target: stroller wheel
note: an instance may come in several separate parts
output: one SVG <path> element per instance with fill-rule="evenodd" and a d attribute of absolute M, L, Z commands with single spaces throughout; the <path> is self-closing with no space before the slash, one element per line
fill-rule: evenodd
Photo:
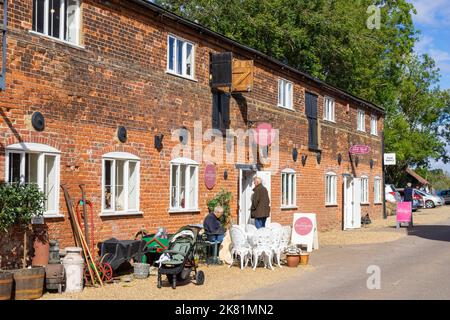
<path fill-rule="evenodd" d="M 198 271 L 196 274 L 196 284 L 199 285 L 203 285 L 205 280 L 205 276 L 203 271 Z"/>

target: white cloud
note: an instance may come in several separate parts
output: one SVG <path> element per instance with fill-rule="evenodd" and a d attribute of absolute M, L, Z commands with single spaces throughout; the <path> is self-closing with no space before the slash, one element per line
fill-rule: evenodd
<path fill-rule="evenodd" d="M 411 0 L 411 2 L 415 7 L 417 11 L 417 14 L 413 16 L 414 21 L 422 25 L 435 26 L 450 25 L 450 18 L 449 20 L 450 12 L 450 0 Z"/>

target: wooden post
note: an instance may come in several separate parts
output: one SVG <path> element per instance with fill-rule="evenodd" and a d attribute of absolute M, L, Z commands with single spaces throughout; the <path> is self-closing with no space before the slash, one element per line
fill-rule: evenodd
<path fill-rule="evenodd" d="M 24 246 L 23 263 L 23 269 L 27 268 L 26 267 L 26 263 L 27 249 L 27 232 L 25 228 L 24 233 Z"/>

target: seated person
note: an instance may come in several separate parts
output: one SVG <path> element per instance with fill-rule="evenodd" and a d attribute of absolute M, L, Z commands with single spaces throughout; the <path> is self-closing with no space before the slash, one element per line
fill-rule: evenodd
<path fill-rule="evenodd" d="M 223 241 L 224 237 L 225 231 L 221 224 L 220 219 L 224 213 L 224 209 L 218 205 L 214 210 L 214 212 L 210 212 L 206 217 L 203 223 L 203 227 L 204 227 L 207 238 L 208 241 L 220 243 Z"/>

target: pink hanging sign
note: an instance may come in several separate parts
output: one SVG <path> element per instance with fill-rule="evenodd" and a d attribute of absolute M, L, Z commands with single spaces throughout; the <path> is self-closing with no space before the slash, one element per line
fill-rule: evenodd
<path fill-rule="evenodd" d="M 210 190 L 215 186 L 216 182 L 216 169 L 214 165 L 210 164 L 209 164 L 207 165 L 206 165 L 204 173 L 204 179 L 206 187 Z"/>

